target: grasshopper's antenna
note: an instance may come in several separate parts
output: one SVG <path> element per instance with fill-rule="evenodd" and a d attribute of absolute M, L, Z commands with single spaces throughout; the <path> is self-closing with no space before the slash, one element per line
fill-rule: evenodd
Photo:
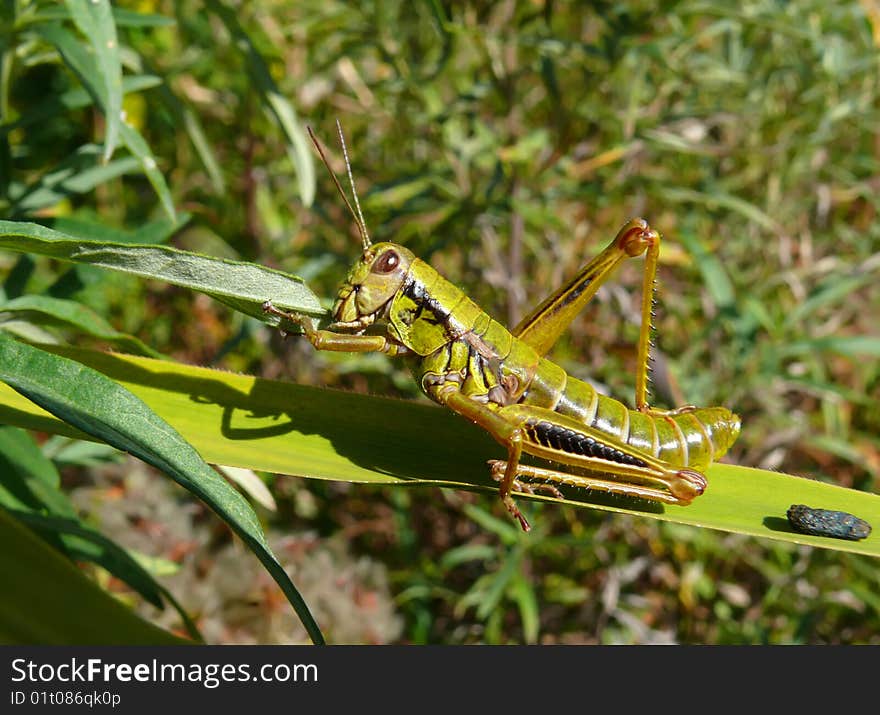
<path fill-rule="evenodd" d="M 344 190 L 330 165 L 328 160 L 319 141 L 310 126 L 306 126 L 309 135 L 332 179 L 341 197 L 355 220 L 362 238 L 363 247 L 365 252 L 370 248 L 371 243 L 359 204 L 357 194 L 355 190 L 349 161 L 340 125 L 337 119 L 337 125 L 342 143 L 343 151 L 349 178 L 354 195 L 355 202 L 357 206 L 357 212 L 353 208 L 346 195 Z"/>
<path fill-rule="evenodd" d="M 340 122 L 336 119 L 337 129 L 345 161 L 349 181 L 352 191 L 364 245 L 364 251 L 368 250 L 371 245 L 364 218 L 361 209 L 358 196 L 352 174 L 351 166 L 343 133 Z"/>

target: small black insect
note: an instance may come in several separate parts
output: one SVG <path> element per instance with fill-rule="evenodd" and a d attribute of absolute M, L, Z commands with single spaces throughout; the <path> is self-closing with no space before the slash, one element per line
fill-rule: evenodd
<path fill-rule="evenodd" d="M 857 541 L 866 538 L 872 531 L 872 526 L 865 521 L 849 513 L 845 512 L 814 508 L 800 504 L 789 506 L 787 517 L 791 526 L 798 532 L 811 535 Z"/>

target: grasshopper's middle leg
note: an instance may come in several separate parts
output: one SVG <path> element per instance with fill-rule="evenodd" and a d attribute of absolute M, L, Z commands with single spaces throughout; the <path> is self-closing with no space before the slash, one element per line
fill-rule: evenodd
<path fill-rule="evenodd" d="M 499 492 L 502 501 L 512 516 L 518 520 L 523 530 L 527 532 L 531 529 L 528 521 L 518 508 L 511 494 L 515 485 L 518 472 L 523 443 L 523 432 L 520 425 L 505 419 L 495 410 L 482 403 L 475 401 L 461 392 L 458 384 L 454 382 L 447 382 L 432 389 L 433 397 L 439 402 L 488 431 L 495 439 L 507 448 L 507 458 L 503 473 L 499 479 L 500 483 Z"/>

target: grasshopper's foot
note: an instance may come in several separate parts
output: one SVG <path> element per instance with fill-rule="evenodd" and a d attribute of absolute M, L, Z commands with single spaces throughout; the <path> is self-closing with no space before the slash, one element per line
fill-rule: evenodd
<path fill-rule="evenodd" d="M 502 501 L 511 515 L 518 520 L 523 531 L 528 532 L 532 529 L 528 521 L 519 509 L 511 495 L 510 492 L 500 494 Z M 507 462 L 502 460 L 489 460 L 488 462 L 492 478 L 496 481 L 502 481 L 505 475 L 507 466 Z M 527 493 L 532 493 L 530 489 L 527 491 L 519 481 L 514 479 L 511 485 L 511 491 L 517 491 Z"/>
<path fill-rule="evenodd" d="M 563 495 L 558 488 L 551 484 L 545 483 L 533 483 L 521 482 L 515 479 L 514 486 L 514 490 L 533 495 L 542 492 L 557 499 L 562 499 Z"/>
<path fill-rule="evenodd" d="M 296 324 L 301 324 L 303 320 L 303 316 L 297 313 L 284 311 L 275 307 L 271 300 L 266 300 L 262 305 L 262 310 L 266 313 L 289 321 Z"/>
<path fill-rule="evenodd" d="M 679 504 L 683 505 L 687 505 L 695 498 L 703 493 L 708 485 L 707 481 L 704 475 L 698 472 L 686 469 L 682 469 L 675 473 L 674 478 L 669 480 L 668 487 L 670 494 L 677 499 Z"/>
<path fill-rule="evenodd" d="M 292 333 L 281 326 L 286 322 L 291 323 L 300 327 L 306 335 L 311 337 L 311 333 L 314 333 L 314 329 L 304 316 L 298 313 L 285 311 L 275 307 L 271 300 L 266 300 L 262 305 L 262 310 L 266 313 L 278 317 L 281 321 L 278 328 L 283 337 L 286 338 Z"/>
<path fill-rule="evenodd" d="M 511 487 L 511 491 L 519 492 L 533 495 L 539 492 L 544 492 L 555 498 L 562 499 L 563 495 L 557 487 L 548 483 L 533 483 L 523 482 L 516 478 L 512 483 Z M 507 462 L 502 460 L 490 460 L 489 463 L 491 475 L 494 480 L 500 482 L 503 478 L 506 470 Z"/>

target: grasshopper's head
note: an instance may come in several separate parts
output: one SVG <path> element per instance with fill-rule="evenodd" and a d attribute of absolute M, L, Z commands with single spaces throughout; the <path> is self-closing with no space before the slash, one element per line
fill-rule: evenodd
<path fill-rule="evenodd" d="M 337 120 L 337 128 L 356 209 L 352 206 L 331 167 L 318 140 L 309 127 L 308 132 L 339 193 L 356 222 L 362 239 L 363 253 L 361 258 L 352 268 L 340 288 L 332 311 L 334 320 L 329 328 L 361 333 L 379 317 L 403 284 L 415 257 L 407 248 L 391 243 L 381 243 L 373 245 L 370 240 L 355 187 L 341 126 Z"/>
<path fill-rule="evenodd" d="M 339 290 L 333 309 L 334 322 L 331 328 L 357 331 L 362 331 L 380 317 L 389 302 L 403 285 L 411 264 L 415 257 L 413 253 L 402 246 L 390 243 L 379 243 L 367 247 L 359 261 L 353 266 Z"/>

